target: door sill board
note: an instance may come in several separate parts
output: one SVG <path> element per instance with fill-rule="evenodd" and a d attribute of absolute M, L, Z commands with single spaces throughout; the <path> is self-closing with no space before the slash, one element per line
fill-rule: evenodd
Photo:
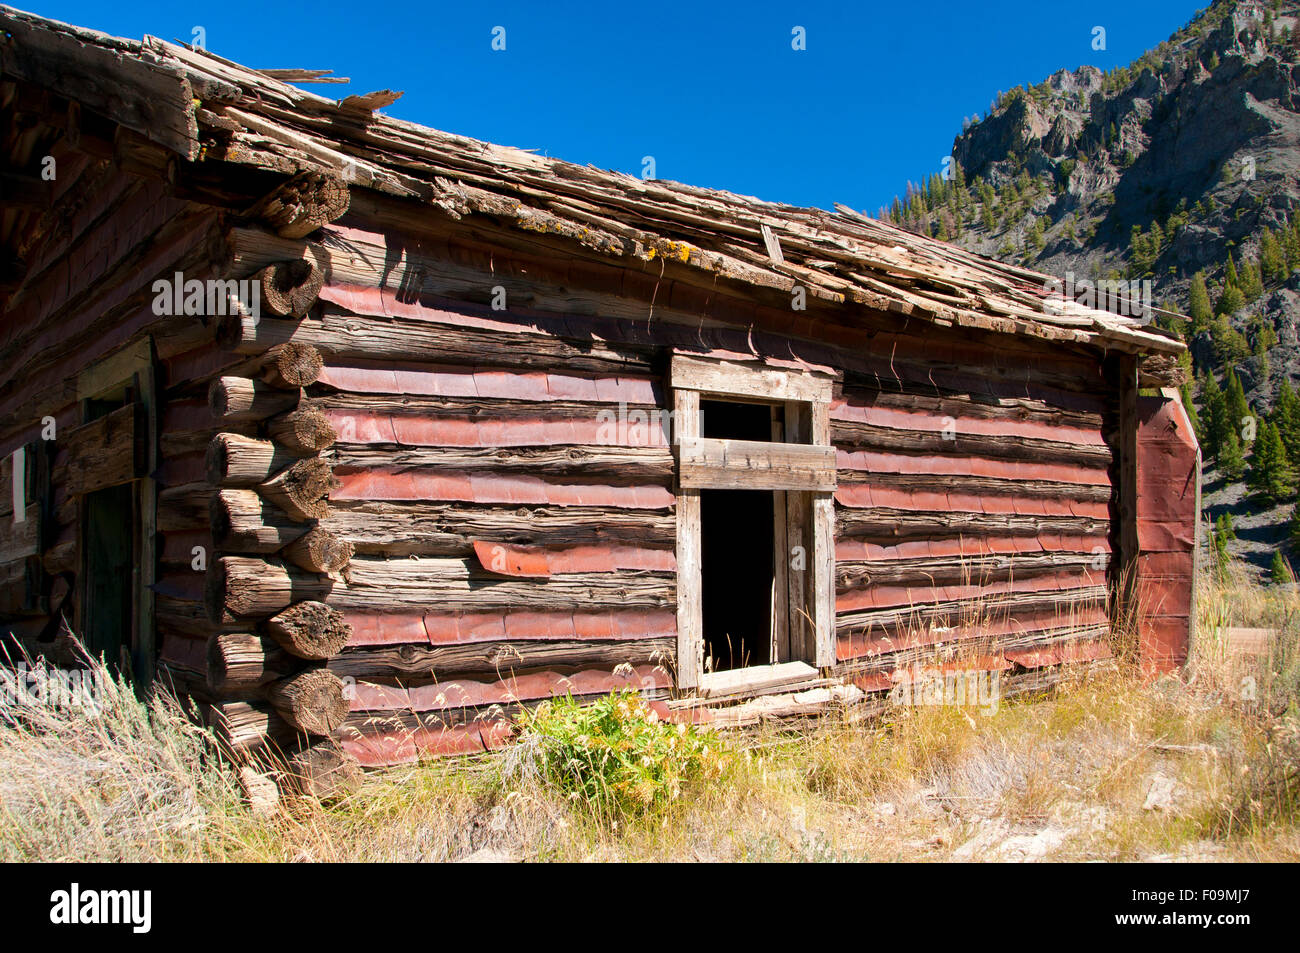
<path fill-rule="evenodd" d="M 819 674 L 815 668 L 804 662 L 789 662 L 772 665 L 756 666 L 704 674 L 699 680 L 698 695 L 704 698 L 713 698 L 763 690 L 785 685 L 802 683 L 817 679 Z"/>

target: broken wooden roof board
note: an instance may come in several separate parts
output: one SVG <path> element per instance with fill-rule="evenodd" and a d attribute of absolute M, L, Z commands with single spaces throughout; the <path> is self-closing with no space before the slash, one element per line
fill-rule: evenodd
<path fill-rule="evenodd" d="M 133 42 L 0 6 L 0 72 L 47 87 L 92 109 L 110 107 L 114 120 L 190 162 L 201 161 L 204 141 L 216 137 L 229 142 L 224 159 L 289 174 L 316 170 L 348 184 L 424 203 L 452 217 L 489 213 L 524 231 L 551 233 L 617 258 L 666 260 L 749 285 L 791 292 L 800 285 L 814 298 L 955 325 L 1165 357 L 1179 355 L 1186 347 L 1170 333 L 1109 312 L 1090 309 L 1048 293 L 1055 279 L 901 230 L 838 204 L 834 213 L 587 167 L 450 134 L 371 112 L 367 107 L 392 101 L 391 91 L 334 101 L 208 52 L 150 37 Z"/>

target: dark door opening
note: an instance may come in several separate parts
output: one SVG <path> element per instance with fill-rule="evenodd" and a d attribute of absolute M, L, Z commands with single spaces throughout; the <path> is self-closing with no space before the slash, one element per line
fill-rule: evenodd
<path fill-rule="evenodd" d="M 708 489 L 701 490 L 701 607 L 706 671 L 720 671 L 774 663 L 772 644 L 772 610 L 775 536 L 773 492 L 758 490 Z M 770 404 L 717 400 L 701 400 L 701 435 L 707 438 L 772 442 L 776 426 L 776 408 Z"/>
<path fill-rule="evenodd" d="M 134 489 L 131 484 L 123 484 L 88 493 L 83 499 L 85 511 L 86 576 L 82 634 L 88 652 L 95 657 L 102 657 L 110 670 L 131 676 L 130 652 L 134 626 L 133 595 L 135 590 Z"/>
<path fill-rule="evenodd" d="M 708 438 L 771 442 L 773 438 L 773 406 L 767 404 L 735 402 L 731 401 L 701 400 L 701 436 Z"/>
<path fill-rule="evenodd" d="M 139 515 L 135 482 L 128 482 L 100 488 L 82 496 L 84 562 L 83 569 L 83 603 L 80 614 L 80 634 L 88 653 L 94 657 L 102 657 L 109 670 L 129 678 L 136 674 L 133 659 L 136 642 L 137 605 L 136 598 L 139 567 Z M 86 400 L 83 405 L 84 419 L 88 424 L 135 403 L 135 388 L 125 384 L 117 392 Z M 131 454 L 135 448 L 125 448 Z"/>
<path fill-rule="evenodd" d="M 773 494 L 767 491 L 706 489 L 701 491 L 701 571 L 702 623 L 707 672 L 771 664 L 771 629 L 774 543 Z"/>

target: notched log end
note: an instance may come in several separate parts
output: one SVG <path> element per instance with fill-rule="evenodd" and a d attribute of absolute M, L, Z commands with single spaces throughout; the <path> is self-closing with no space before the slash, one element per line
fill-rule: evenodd
<path fill-rule="evenodd" d="M 267 633 L 287 651 L 301 658 L 312 660 L 326 660 L 337 654 L 346 644 L 351 635 L 351 627 L 339 610 L 315 601 L 303 601 L 289 607 L 267 621 L 265 625 Z"/>
<path fill-rule="evenodd" d="M 346 182 L 338 174 L 322 169 L 314 169 L 298 173 L 254 206 L 250 213 L 252 217 L 260 219 L 284 238 L 303 238 L 323 225 L 335 220 L 346 212 L 350 203 L 350 194 Z"/>
<path fill-rule="evenodd" d="M 296 388 L 305 387 L 317 381 L 322 373 L 324 365 L 320 351 L 312 345 L 298 342 L 289 342 L 275 346 L 268 354 L 267 379 L 273 383 Z"/>
<path fill-rule="evenodd" d="M 317 299 L 324 283 L 324 272 L 306 259 L 295 259 L 268 266 L 254 276 L 260 287 L 260 300 L 267 311 L 276 316 L 297 318 L 305 315 Z"/>
<path fill-rule="evenodd" d="M 283 774 L 283 779 L 285 787 L 303 796 L 323 801 L 335 800 L 353 793 L 359 788 L 362 778 L 362 769 L 356 759 L 331 742 L 321 742 L 295 753 L 287 761 Z"/>

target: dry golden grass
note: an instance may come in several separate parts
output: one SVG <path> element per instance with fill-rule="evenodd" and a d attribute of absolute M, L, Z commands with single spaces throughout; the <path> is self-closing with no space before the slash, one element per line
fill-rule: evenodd
<path fill-rule="evenodd" d="M 992 715 L 953 706 L 892 708 L 880 719 L 863 723 L 838 715 L 796 727 L 775 725 L 725 736 L 719 776 L 686 789 L 662 811 L 614 822 L 553 788 L 536 772 L 503 769 L 511 755 L 497 754 L 370 773 L 358 794 L 331 806 L 294 804 L 265 819 L 241 806 L 230 772 L 212 760 L 211 745 L 170 705 L 145 709 L 119 685 L 100 719 L 51 715 L 35 722 L 0 725 L 0 859 L 431 860 L 485 859 L 550 860 L 1298 860 L 1300 855 L 1300 595 L 1238 581 L 1204 587 L 1199 594 L 1200 636 L 1186 678 L 1142 682 L 1121 664 L 1069 671 L 1049 694 L 1006 698 Z M 1230 654 L 1221 630 L 1236 625 L 1276 627 L 1281 634 L 1265 659 L 1242 659 Z"/>

